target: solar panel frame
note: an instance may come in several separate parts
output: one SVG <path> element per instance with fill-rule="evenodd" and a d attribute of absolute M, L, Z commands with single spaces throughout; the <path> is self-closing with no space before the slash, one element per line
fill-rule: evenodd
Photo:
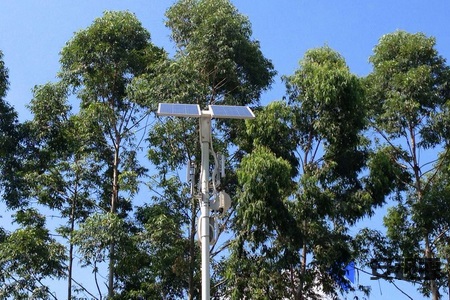
<path fill-rule="evenodd" d="M 157 115 L 160 116 L 166 116 L 189 117 L 199 117 L 201 116 L 201 112 L 200 107 L 198 104 L 190 104 L 170 103 L 159 103 L 158 106 Z"/>
<path fill-rule="evenodd" d="M 221 105 L 209 105 L 209 109 L 211 113 L 211 117 L 214 118 L 219 118 L 240 119 L 251 119 L 256 118 L 254 114 L 248 106 L 241 106 Z"/>

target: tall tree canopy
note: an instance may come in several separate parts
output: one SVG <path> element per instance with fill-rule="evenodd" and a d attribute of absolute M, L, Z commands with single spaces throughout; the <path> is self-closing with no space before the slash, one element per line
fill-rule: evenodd
<path fill-rule="evenodd" d="M 274 102 L 258 114 L 256 120 L 247 122 L 247 136 L 241 137 L 244 149 L 251 152 L 243 161 L 238 173 L 239 182 L 242 186 L 238 203 L 236 224 L 237 238 L 234 245 L 227 275 L 236 288 L 229 292 L 233 299 L 251 298 L 256 299 L 277 299 L 283 296 L 290 299 L 305 299 L 316 297 L 320 289 L 312 287 L 320 286 L 323 292 L 334 295 L 345 286 L 344 268 L 355 256 L 348 228 L 356 221 L 372 211 L 375 203 L 362 179 L 362 172 L 366 166 L 368 157 L 366 142 L 362 135 L 365 125 L 365 106 L 363 102 L 363 90 L 359 79 L 351 74 L 342 56 L 328 47 L 323 47 L 307 51 L 294 75 L 285 78 L 289 100 L 287 104 Z"/>
<path fill-rule="evenodd" d="M 0 122 L 0 177 L 1 191 L 5 200 L 11 205 L 15 207 L 19 206 L 20 198 L 20 191 L 23 186 L 23 182 L 17 173 L 21 163 L 16 158 L 20 150 L 19 142 L 23 133 L 19 124 L 17 113 L 11 105 L 4 100 L 9 86 L 9 79 L 8 70 L 3 60 L 3 54 L 0 50 L 0 113 L 1 117 Z"/>
<path fill-rule="evenodd" d="M 46 279 L 58 279 L 64 277 L 64 264 L 65 256 L 63 246 L 56 242 L 45 227 L 45 217 L 34 209 L 21 209 L 14 215 L 14 220 L 18 225 L 16 230 L 9 232 L 0 227 L 0 298 L 27 299 L 37 297 L 48 299 L 55 298 L 53 292 L 41 282 Z M 8 71 L 3 61 L 3 54 L 0 50 L 0 167 L 1 171 L 0 180 L 2 197 L 6 203 L 9 209 L 24 208 L 23 197 L 27 188 L 27 181 L 23 177 L 23 167 L 24 139 L 27 135 L 27 131 L 25 127 L 19 124 L 17 114 L 13 108 L 4 100 L 8 87 Z"/>
<path fill-rule="evenodd" d="M 271 82 L 274 74 L 273 67 L 270 61 L 265 58 L 261 52 L 258 42 L 251 39 L 252 32 L 249 20 L 237 11 L 235 7 L 227 0 L 214 1 L 200 0 L 182 0 L 173 5 L 167 12 L 167 26 L 172 30 L 172 38 L 176 44 L 178 49 L 176 58 L 183 67 L 191 72 L 202 91 L 198 98 L 186 99 L 185 103 L 196 101 L 203 105 L 208 104 L 230 104 L 234 105 L 251 104 L 257 104 L 261 91 L 265 90 Z"/>
<path fill-rule="evenodd" d="M 75 228 L 95 211 L 101 210 L 100 194 L 104 186 L 104 178 L 107 174 L 107 162 L 102 158 L 102 154 L 106 152 L 102 137 L 94 127 L 87 124 L 83 118 L 74 113 L 68 99 L 68 86 L 62 82 L 57 82 L 35 87 L 34 96 L 29 106 L 33 116 L 33 120 L 25 122 L 28 134 L 28 143 L 32 146 L 29 151 L 30 155 L 25 159 L 27 167 L 24 171 L 29 189 L 28 198 L 59 212 L 61 217 L 67 220 L 67 224 L 62 225 L 57 231 L 68 240 L 68 261 L 67 265 L 68 299 L 72 296 L 73 268 L 75 255 L 74 251 L 73 236 Z"/>
<path fill-rule="evenodd" d="M 445 201 L 441 202 L 446 193 L 442 186 L 448 158 L 448 102 L 450 98 L 450 70 L 443 57 L 438 54 L 435 39 L 420 33 L 413 34 L 402 31 L 398 31 L 381 37 L 370 60 L 373 65 L 373 71 L 366 79 L 367 94 L 371 111 L 370 115 L 371 127 L 377 135 L 379 153 L 384 153 L 391 163 L 398 171 L 393 181 L 397 182 L 396 186 L 397 194 L 395 198 L 398 204 L 390 209 L 384 219 L 387 230 L 387 242 L 393 251 L 389 256 L 380 257 L 383 251 L 378 252 L 378 259 L 392 262 L 403 258 L 414 257 L 432 258 L 438 255 L 447 260 L 447 254 L 439 253 L 439 249 L 446 248 L 448 222 L 434 222 L 434 213 L 447 210 Z M 434 280 L 425 280 L 420 285 L 423 292 L 435 299 L 440 299 L 440 286 L 445 283 Z"/>
<path fill-rule="evenodd" d="M 91 26 L 76 33 L 61 51 L 61 68 L 60 77 L 63 83 L 73 90 L 80 101 L 80 110 L 78 114 L 81 121 L 76 124 L 84 127 L 85 132 L 95 132 L 97 147 L 91 151 L 97 151 L 97 157 L 106 163 L 103 189 L 99 194 L 99 205 L 111 213 L 124 217 L 131 208 L 131 200 L 138 190 L 139 183 L 138 179 L 144 174 L 145 170 L 138 161 L 137 156 L 139 149 L 134 132 L 139 128 L 141 121 L 147 117 L 149 112 L 133 95 L 131 83 L 144 74 L 151 76 L 154 64 L 163 56 L 163 52 L 150 42 L 150 35 L 134 15 L 128 12 L 105 12 L 103 16 L 95 20 Z M 109 240 L 109 253 L 108 298 L 115 294 L 115 268 L 118 258 L 116 241 L 111 236 Z M 96 224 L 94 219 L 92 223 L 86 222 L 79 234 L 84 235 L 102 233 L 87 224 Z M 114 217 L 105 216 L 104 222 L 115 221 Z M 86 244 L 80 243 L 81 252 L 86 254 L 89 249 L 82 249 Z"/>

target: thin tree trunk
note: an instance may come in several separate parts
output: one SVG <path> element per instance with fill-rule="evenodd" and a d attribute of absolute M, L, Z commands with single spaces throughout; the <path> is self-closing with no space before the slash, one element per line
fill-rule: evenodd
<path fill-rule="evenodd" d="M 430 290 L 432 295 L 432 299 L 434 300 L 438 300 L 440 299 L 440 295 L 439 290 L 437 286 L 436 280 L 432 279 L 431 281 L 430 279 Z M 430 246 L 430 242 L 427 233 L 427 235 L 425 238 L 425 242 L 426 246 L 425 253 L 426 258 L 430 259 L 433 258 L 433 254 Z"/>
<path fill-rule="evenodd" d="M 68 277 L 68 300 L 72 299 L 72 283 L 73 265 L 74 254 L 73 256 L 74 249 L 74 246 L 72 242 L 72 236 L 74 231 L 75 225 L 75 214 L 77 202 L 78 193 L 78 179 L 79 181 L 78 173 L 76 173 L 77 175 L 76 174 L 74 193 L 72 200 L 71 206 L 70 221 L 70 230 L 69 251 L 69 256 Z"/>
<path fill-rule="evenodd" d="M 295 298 L 295 300 L 304 300 L 304 295 L 303 297 L 304 290 L 304 281 L 306 272 L 307 254 L 307 247 L 306 242 L 304 242 L 301 257 L 301 265 L 299 282 L 299 286 L 296 293 Z M 304 226 L 304 232 L 307 232 L 307 221 L 305 220 L 303 224 Z"/>
<path fill-rule="evenodd" d="M 111 207 L 110 211 L 113 215 L 116 213 L 118 198 L 118 188 L 119 174 L 118 170 L 119 166 L 119 149 L 121 140 L 119 135 L 116 135 L 115 148 L 114 156 L 113 173 L 112 193 L 111 202 Z M 114 267 L 115 261 L 115 244 L 113 240 L 109 246 L 109 263 L 108 286 L 108 300 L 114 296 L 114 281 L 115 265 Z"/>
<path fill-rule="evenodd" d="M 72 299 L 72 283 L 73 263 L 73 251 L 74 247 L 73 246 L 72 239 L 70 239 L 69 244 L 69 256 L 68 277 L 68 300 Z M 72 203 L 71 214 L 70 219 L 71 217 L 70 224 L 70 236 L 72 236 L 74 229 L 75 220 L 74 216 L 75 210 L 75 199 Z"/>
<path fill-rule="evenodd" d="M 413 168 L 415 179 L 415 184 L 417 196 L 417 202 L 421 202 L 423 197 L 423 193 L 421 181 L 420 167 L 417 156 L 417 149 L 415 136 L 414 131 L 412 127 L 410 127 L 411 147 L 413 162 Z M 425 248 L 425 257 L 429 259 L 433 258 L 433 254 L 430 243 L 429 236 L 429 232 L 427 231 L 424 236 Z M 430 290 L 433 300 L 439 300 L 440 298 L 439 290 L 437 286 L 436 280 L 432 279 L 430 282 Z"/>

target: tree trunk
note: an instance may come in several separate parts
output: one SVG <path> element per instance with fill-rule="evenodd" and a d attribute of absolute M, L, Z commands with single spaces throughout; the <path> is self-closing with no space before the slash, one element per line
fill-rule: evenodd
<path fill-rule="evenodd" d="M 74 250 L 74 246 L 72 242 L 72 236 L 74 231 L 75 225 L 75 214 L 77 202 L 78 192 L 77 194 L 78 188 L 78 179 L 79 181 L 78 173 L 76 173 L 77 175 L 76 174 L 74 193 L 71 204 L 70 223 L 70 232 L 69 251 L 69 255 L 68 276 L 68 300 L 72 299 L 72 284 L 73 262 L 74 256 L 73 254 Z"/>
<path fill-rule="evenodd" d="M 430 289 L 432 297 L 433 300 L 438 300 L 440 299 L 440 295 L 439 290 L 437 286 L 436 280 L 432 279 L 431 281 L 430 279 Z M 433 254 L 431 250 L 430 243 L 428 236 L 427 236 L 425 240 L 426 245 L 425 256 L 430 259 L 433 258 Z"/>
<path fill-rule="evenodd" d="M 72 282 L 73 262 L 73 246 L 72 239 L 70 239 L 69 244 L 69 255 L 68 276 L 68 299 L 70 300 L 72 297 Z M 70 236 L 71 238 L 74 231 L 75 217 L 74 219 L 75 207 L 75 200 L 73 200 L 71 209 L 70 222 Z"/>
<path fill-rule="evenodd" d="M 115 147 L 114 157 L 113 172 L 112 194 L 111 201 L 111 207 L 110 211 L 113 215 L 116 213 L 118 198 L 118 194 L 119 186 L 118 188 L 119 174 L 119 161 L 120 141 L 121 143 L 120 135 L 116 134 Z M 111 299 L 114 295 L 114 280 L 115 266 L 114 268 L 115 260 L 115 244 L 112 240 L 109 246 L 109 263 L 108 286 L 108 299 Z"/>
<path fill-rule="evenodd" d="M 417 156 L 417 150 L 416 141 L 413 128 L 410 126 L 411 145 L 413 160 L 413 168 L 415 179 L 415 184 L 417 196 L 417 202 L 421 203 L 423 196 L 423 192 L 421 182 L 421 174 L 420 167 Z M 433 258 L 433 253 L 430 244 L 429 236 L 429 232 L 427 231 L 424 236 L 425 248 L 425 257 L 431 259 L 429 258 Z M 434 280 L 430 280 L 430 290 L 433 300 L 439 300 L 440 298 L 439 290 L 437 286 L 436 280 L 432 279 Z"/>
<path fill-rule="evenodd" d="M 305 241 L 303 244 L 303 246 L 301 258 L 301 267 L 300 272 L 299 285 L 295 296 L 295 300 L 304 300 L 303 292 L 304 288 L 304 280 L 306 272 L 307 254 L 307 246 Z M 307 222 L 305 219 L 304 224 L 304 232 L 307 232 Z"/>

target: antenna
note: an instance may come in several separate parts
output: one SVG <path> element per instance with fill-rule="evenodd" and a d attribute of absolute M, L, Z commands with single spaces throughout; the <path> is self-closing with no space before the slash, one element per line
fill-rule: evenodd
<path fill-rule="evenodd" d="M 192 195 L 194 194 L 195 180 L 195 164 L 193 161 L 189 160 L 188 162 L 187 169 L 186 181 L 190 184 L 190 194 Z"/>
<path fill-rule="evenodd" d="M 223 179 L 225 176 L 225 155 L 221 153 L 218 154 L 218 158 L 219 166 L 220 175 Z"/>

